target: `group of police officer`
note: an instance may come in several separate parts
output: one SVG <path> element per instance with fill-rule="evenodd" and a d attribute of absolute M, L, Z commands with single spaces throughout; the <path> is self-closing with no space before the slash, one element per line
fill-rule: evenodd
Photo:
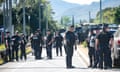
<path fill-rule="evenodd" d="M 20 61 L 18 60 L 21 59 L 21 61 L 24 57 L 25 61 L 27 59 L 26 52 L 26 48 L 25 48 L 27 41 L 25 35 L 23 33 L 19 34 L 17 30 L 13 36 L 11 36 L 9 31 L 7 31 L 6 33 L 5 40 L 5 45 L 6 49 L 5 53 L 6 51 L 5 56 L 5 62 L 9 62 L 14 61 L 15 58 L 16 61 Z M 20 59 L 19 56 L 19 54 L 20 55 Z"/>
<path fill-rule="evenodd" d="M 60 34 L 60 32 L 56 32 L 55 38 L 53 35 L 51 31 L 52 30 L 47 30 L 47 34 L 46 39 L 44 38 L 40 30 L 39 29 L 36 31 L 35 32 L 31 37 L 30 40 L 31 38 L 31 46 L 33 50 L 33 55 L 35 55 L 35 59 L 42 59 L 42 55 L 41 57 L 42 53 L 42 49 L 44 46 L 45 44 L 46 48 L 47 59 L 52 59 L 52 48 L 54 42 L 55 44 L 56 50 L 56 54 L 58 57 L 60 51 L 60 56 L 62 56 L 62 44 L 63 38 Z"/>
<path fill-rule="evenodd" d="M 103 31 L 102 29 L 101 33 L 99 29 L 96 30 L 96 32 L 95 34 L 93 29 L 91 30 L 90 31 L 90 35 L 89 33 L 87 41 L 88 43 L 88 53 L 90 61 L 90 63 L 89 67 L 96 68 L 105 69 L 112 68 L 112 63 L 111 54 L 111 50 L 113 47 L 113 35 L 109 32 L 109 28 L 107 24 L 104 24 L 103 27 Z"/>
<path fill-rule="evenodd" d="M 42 48 L 44 45 L 44 41 L 45 41 L 46 45 L 46 49 L 47 59 L 52 59 L 52 45 L 55 41 L 56 45 L 56 55 L 58 56 L 60 50 L 60 56 L 62 56 L 62 45 L 63 39 L 65 39 L 64 48 L 65 48 L 66 58 L 66 68 L 74 68 L 76 67 L 72 66 L 72 58 L 75 47 L 77 37 L 74 32 L 74 26 L 70 26 L 68 31 L 65 33 L 65 37 L 64 38 L 61 36 L 59 32 L 57 32 L 55 38 L 51 32 L 51 30 L 47 30 L 47 34 L 46 41 L 44 38 L 40 30 L 39 29 L 32 35 L 30 39 L 31 41 L 31 46 L 34 52 L 33 53 L 34 57 L 35 55 L 35 59 L 42 59 Z M 111 49 L 113 45 L 113 35 L 109 32 L 108 25 L 104 24 L 102 32 L 99 32 L 99 30 L 96 30 L 96 33 L 94 33 L 94 30 L 91 30 L 89 35 L 88 36 L 87 40 L 88 44 L 89 55 L 90 63 L 89 67 L 105 69 L 110 68 L 112 68 L 111 50 Z M 15 35 L 11 37 L 10 36 L 10 32 L 6 32 L 5 43 L 7 49 L 6 50 L 6 55 L 8 56 L 7 61 L 14 61 L 15 58 L 17 62 L 18 60 L 19 62 L 19 55 L 18 57 L 19 50 L 20 48 L 21 52 L 20 59 L 23 59 L 23 56 L 25 60 L 27 59 L 26 52 L 26 42 L 27 44 L 26 38 L 24 34 L 19 35 L 18 32 L 15 32 Z"/>

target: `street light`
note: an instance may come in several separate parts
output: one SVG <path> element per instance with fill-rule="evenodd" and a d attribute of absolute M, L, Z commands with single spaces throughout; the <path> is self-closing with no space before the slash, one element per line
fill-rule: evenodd
<path fill-rule="evenodd" d="M 89 10 L 89 23 L 91 23 L 91 12 Z"/>

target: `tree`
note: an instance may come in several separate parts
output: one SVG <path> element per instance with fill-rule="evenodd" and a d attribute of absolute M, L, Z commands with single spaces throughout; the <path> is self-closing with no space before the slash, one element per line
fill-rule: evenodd
<path fill-rule="evenodd" d="M 31 32 L 34 32 L 39 26 L 39 15 L 38 17 L 39 13 L 39 8 L 38 10 L 39 6 L 39 0 L 25 0 L 26 3 L 25 8 L 26 14 L 25 12 L 26 25 L 27 27 L 25 28 L 31 29 Z M 42 13 L 41 19 L 42 17 L 42 21 L 41 25 L 42 23 L 41 27 L 42 25 L 42 29 L 43 31 L 46 27 L 46 18 L 48 21 L 48 25 L 50 28 L 51 29 L 56 29 L 57 27 L 57 25 L 55 21 L 53 20 L 52 15 L 53 15 L 52 13 L 52 9 L 50 3 L 46 0 L 40 0 L 43 2 L 41 2 L 43 5 L 42 9 L 43 9 L 41 13 Z M 11 15 L 12 19 L 12 23 L 14 26 L 15 30 L 20 30 L 18 31 L 22 32 L 22 27 L 23 21 L 22 14 L 23 16 L 22 9 L 22 0 L 18 0 L 19 1 L 17 4 L 17 0 L 12 0 L 14 1 L 15 4 L 16 2 L 16 6 L 12 7 L 12 17 Z M 46 6 L 44 5 L 47 5 L 48 11 L 46 11 Z M 7 2 L 6 1 L 6 5 L 8 5 L 10 4 L 7 4 L 9 2 Z M 8 14 L 8 11 L 6 7 L 6 11 Z M 9 0 L 5 0 L 7 1 Z M 0 2 L 2 2 L 1 0 Z M 7 16 L 6 18 L 8 18 Z M 5 21 L 7 22 L 9 21 Z M 9 23 L 5 23 L 7 24 Z"/>
<path fill-rule="evenodd" d="M 116 24 L 120 24 L 120 6 L 118 7 L 116 7 L 115 15 L 115 19 L 114 20 Z"/>
<path fill-rule="evenodd" d="M 67 16 L 63 16 L 65 17 L 62 17 L 63 24 L 65 27 L 69 25 L 71 22 L 71 17 Z"/>
<path fill-rule="evenodd" d="M 120 6 L 117 7 L 115 7 L 111 8 L 111 7 L 103 9 L 102 11 L 103 15 L 103 21 L 102 19 L 103 23 L 113 24 L 112 23 L 120 24 Z M 94 21 L 95 23 L 99 23 L 100 13 L 101 12 L 98 12 Z"/>

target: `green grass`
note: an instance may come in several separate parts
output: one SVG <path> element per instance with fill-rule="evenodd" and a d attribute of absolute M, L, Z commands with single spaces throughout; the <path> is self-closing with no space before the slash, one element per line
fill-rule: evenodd
<path fill-rule="evenodd" d="M 5 51 L 6 47 L 5 49 L 5 44 L 0 44 L 0 51 Z M 0 65 L 4 63 L 3 59 L 0 59 Z"/>
<path fill-rule="evenodd" d="M 5 44 L 1 44 L 0 47 L 0 51 L 4 51 L 6 48 L 5 49 Z"/>
<path fill-rule="evenodd" d="M 3 59 L 0 59 L 0 65 L 4 63 Z"/>
<path fill-rule="evenodd" d="M 86 48 L 87 46 L 87 42 L 85 41 L 81 43 L 83 44 L 82 45 Z"/>

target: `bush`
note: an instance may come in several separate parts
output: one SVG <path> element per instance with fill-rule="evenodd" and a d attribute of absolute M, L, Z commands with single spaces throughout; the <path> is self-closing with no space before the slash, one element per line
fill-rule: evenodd
<path fill-rule="evenodd" d="M 5 49 L 5 44 L 1 44 L 0 47 L 0 51 L 4 51 L 6 48 Z"/>
<path fill-rule="evenodd" d="M 83 44 L 82 45 L 86 48 L 87 46 L 87 42 L 85 41 L 81 43 Z"/>

